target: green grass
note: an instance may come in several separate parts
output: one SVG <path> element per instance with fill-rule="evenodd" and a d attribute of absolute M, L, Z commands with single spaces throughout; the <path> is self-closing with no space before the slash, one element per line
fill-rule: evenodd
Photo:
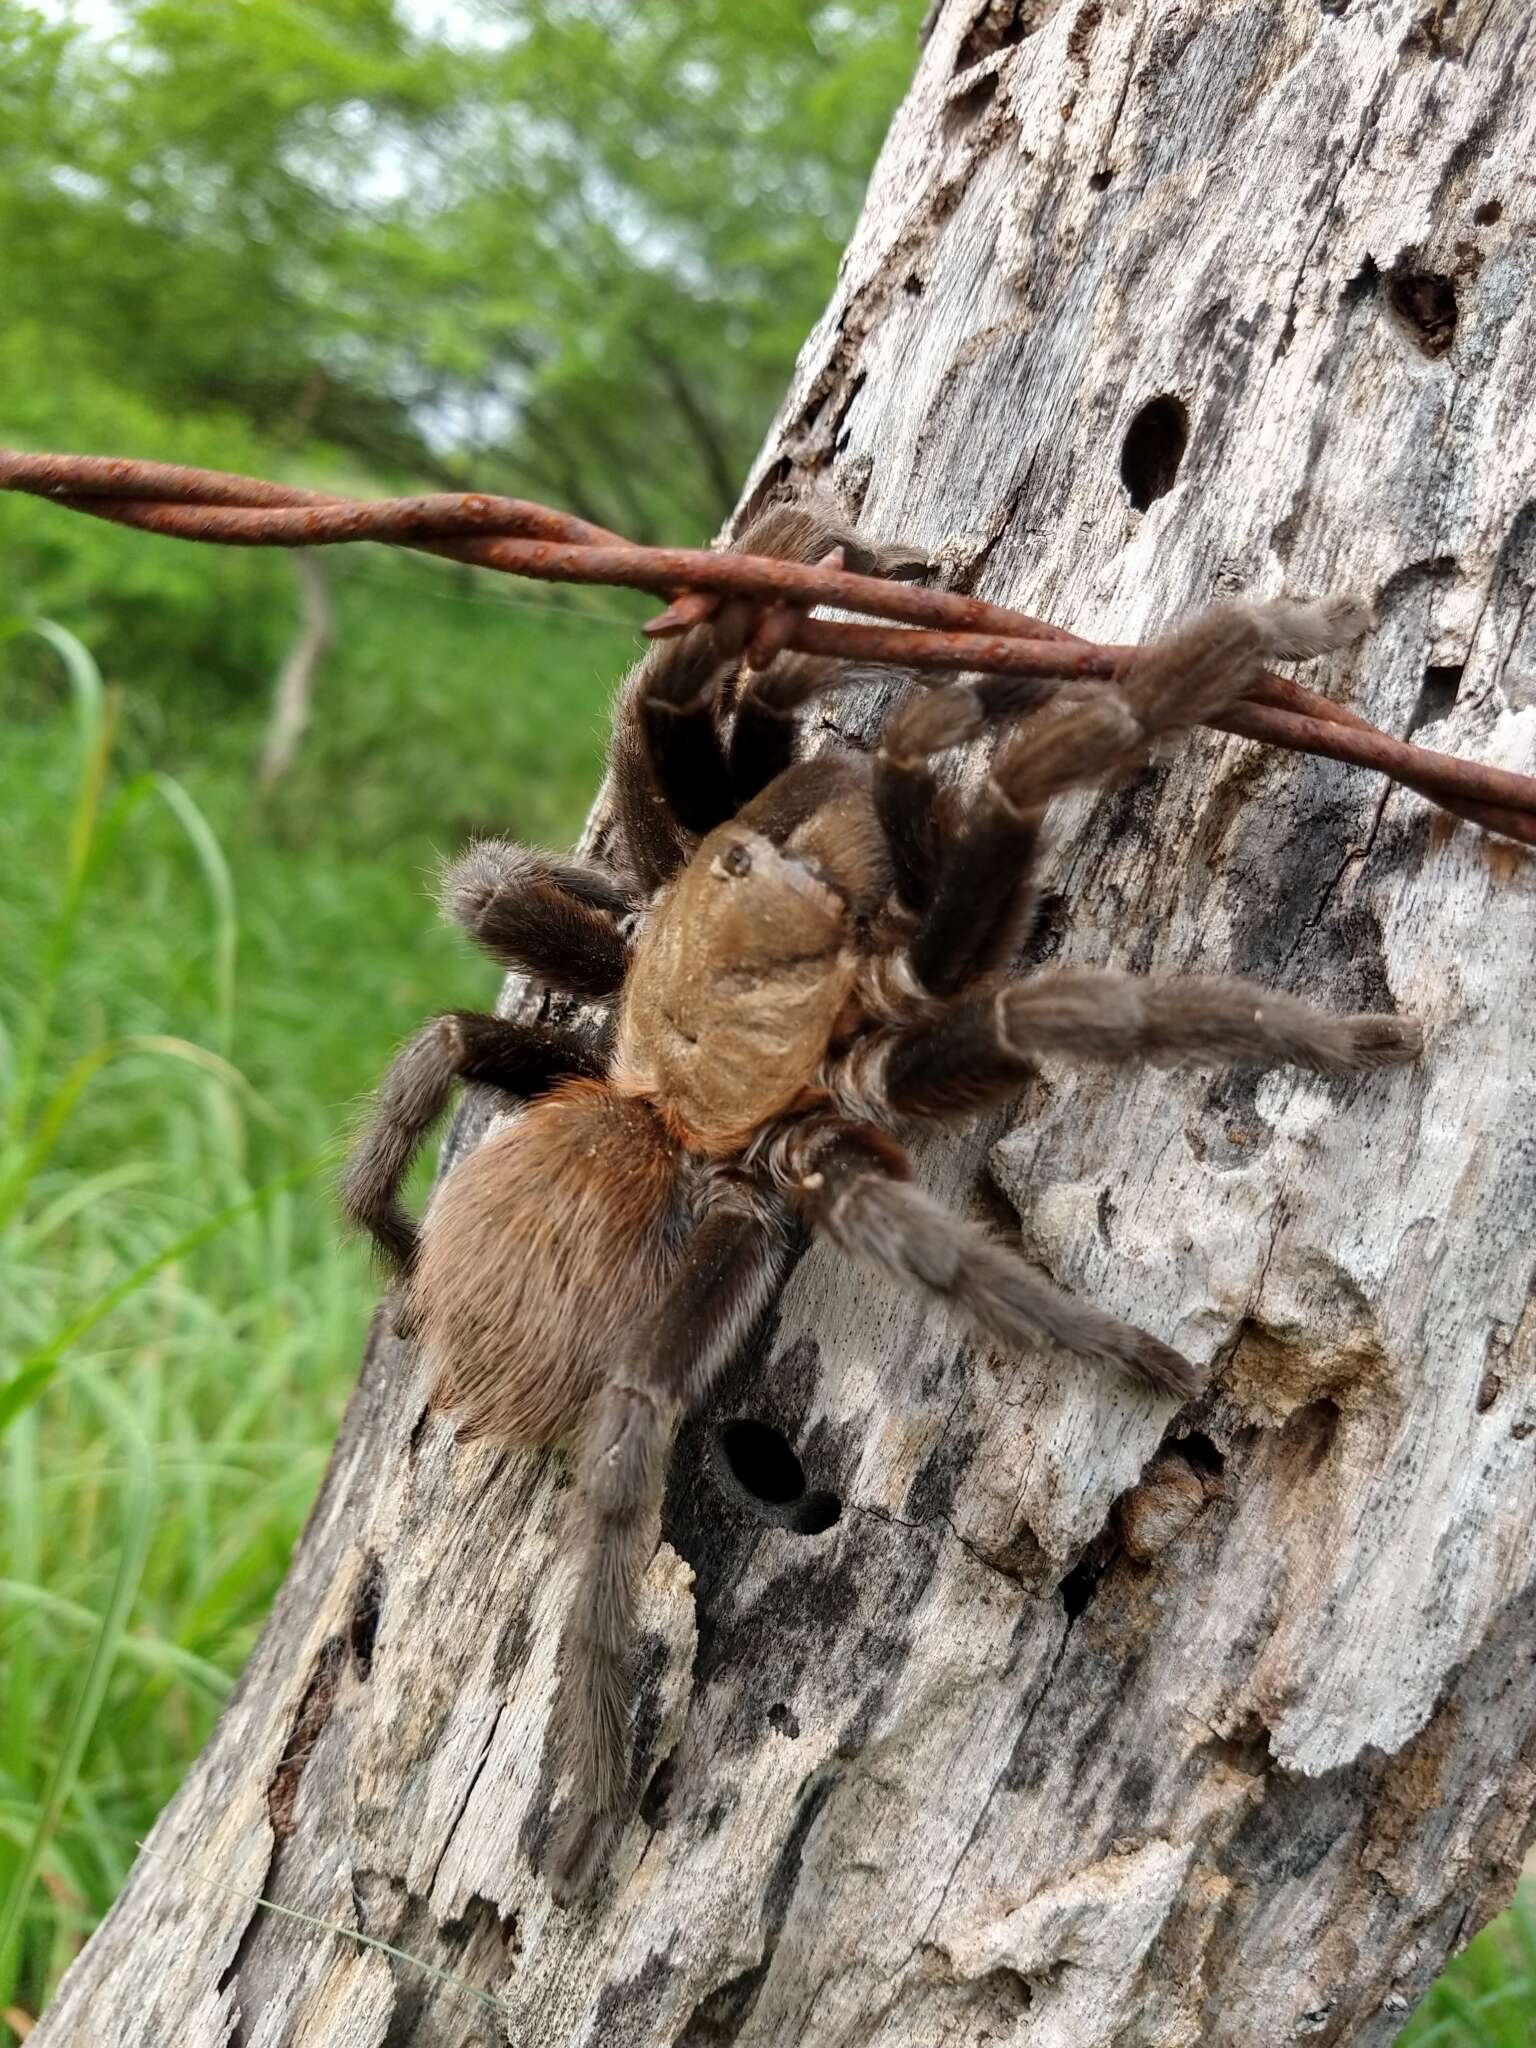
<path fill-rule="evenodd" d="M 86 651 L 64 633 L 0 636 L 0 688 L 7 728 L 0 820 L 0 1467 L 0 2014 L 35 2015 L 120 1886 L 140 1841 L 204 1739 L 278 1586 L 350 1387 L 375 1284 L 359 1251 L 339 1255 L 329 1179 L 338 1133 L 397 1041 L 432 1009 L 489 1000 L 496 976 L 433 919 L 424 886 L 435 858 L 473 829 L 492 827 L 559 844 L 574 835 L 594 781 L 609 692 L 631 644 L 611 626 L 538 601 L 526 612 L 456 574 L 380 555 L 338 571 L 339 646 L 321 681 L 314 736 L 288 786 L 264 804 L 251 793 L 263 708 L 259 695 L 206 707 L 187 677 L 154 694 L 105 686 Z M 1401 2037 L 1403 2048 L 1505 2048 L 1536 2042 L 1536 1920 L 1528 1897 L 1455 1961 Z"/>
<path fill-rule="evenodd" d="M 323 676 L 313 743 L 278 796 L 259 803 L 251 791 L 264 706 L 258 697 L 207 720 L 186 682 L 155 697 L 114 689 L 67 634 L 9 636 L 0 647 L 6 738 L 0 817 L 0 1466 L 0 2010 L 34 2015 L 121 1883 L 139 1841 L 186 1771 L 267 1612 L 320 1474 L 353 1376 L 376 1285 L 359 1250 L 339 1256 L 330 1176 L 338 1137 L 395 1043 L 434 1008 L 489 1001 L 497 976 L 435 918 L 425 887 L 436 858 L 474 827 L 496 826 L 559 843 L 575 834 L 595 780 L 608 695 L 632 642 L 563 610 L 522 612 L 447 576 L 384 556 L 339 578 L 339 650 Z"/>
<path fill-rule="evenodd" d="M 1480 1933 L 1431 1988 L 1410 2023 L 1398 2037 L 1397 2048 L 1531 2048 L 1536 2041 L 1536 1886 L 1524 1883 L 1512 1908 Z"/>

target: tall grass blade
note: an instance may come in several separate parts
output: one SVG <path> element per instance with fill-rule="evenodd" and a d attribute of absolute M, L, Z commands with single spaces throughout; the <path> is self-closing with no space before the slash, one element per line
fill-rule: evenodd
<path fill-rule="evenodd" d="M 125 1638 L 120 1650 L 123 1658 L 159 1676 L 166 1676 L 191 1683 L 218 1700 L 226 1696 L 233 1683 L 232 1674 L 178 1644 L 138 1635 Z M 74 1629 L 95 1628 L 98 1618 L 91 1609 L 34 1583 L 14 1578 L 0 1578 L 0 1605 L 12 1605 L 27 1613 L 38 1613 Z"/>
<path fill-rule="evenodd" d="M 45 620 L 34 629 L 61 655 L 75 700 L 81 737 L 81 765 L 67 841 L 64 896 L 42 946 L 39 988 L 16 1061 L 7 1126 L 14 1137 L 24 1128 L 31 1097 L 40 1076 L 64 965 L 69 956 L 83 898 L 95 829 L 103 797 L 114 738 L 119 700 L 116 692 L 106 692 L 96 665 L 82 643 L 64 629 Z"/>
<path fill-rule="evenodd" d="M 8 1483 L 5 1520 L 11 1571 L 21 1577 L 34 1580 L 41 1572 L 41 1520 L 39 1508 L 37 1432 L 33 1415 L 20 1417 L 8 1443 Z M 38 1646 L 30 1630 L 23 1640 L 10 1647 L 4 1660 L 5 1692 L 4 1752 L 8 1773 L 20 1783 L 27 1764 L 31 1741 L 39 1663 Z"/>
<path fill-rule="evenodd" d="M 180 782 L 162 773 L 153 777 L 154 786 L 181 825 L 195 851 L 208 888 L 215 916 L 215 990 L 218 1050 L 227 1058 L 232 1047 L 235 998 L 235 979 L 238 933 L 235 891 L 230 868 L 220 844 L 199 807 Z"/>
<path fill-rule="evenodd" d="M 17 1415 L 39 1398 L 54 1376 L 64 1352 L 163 1269 L 213 1239 L 238 1219 L 262 1210 L 284 1192 L 307 1181 L 328 1164 L 332 1155 L 327 1153 L 304 1162 L 269 1181 L 245 1197 L 224 1207 L 135 1267 L 123 1280 L 104 1292 L 26 1358 L 11 1379 L 0 1385 L 0 1434 L 4 1434 Z"/>
<path fill-rule="evenodd" d="M 43 1793 L 40 1810 L 0 1908 L 0 2002 L 9 1999 L 22 1924 L 46 1848 L 72 1792 L 99 1716 L 140 1581 L 151 1540 L 155 1506 L 154 1466 L 150 1449 L 126 1402 L 106 1383 L 87 1380 L 84 1388 L 101 1409 L 128 1468 L 121 1499 L 119 1550 L 111 1590 L 93 1643 L 91 1657 L 64 1730 L 63 1739 Z"/>

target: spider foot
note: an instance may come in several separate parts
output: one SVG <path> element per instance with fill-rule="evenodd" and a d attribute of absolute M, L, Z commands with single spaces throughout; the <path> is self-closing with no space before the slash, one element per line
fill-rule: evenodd
<path fill-rule="evenodd" d="M 1369 603 L 1355 594 L 1338 594 L 1309 604 L 1283 599 L 1257 605 L 1252 609 L 1271 658 L 1301 661 L 1314 659 L 1352 644 L 1370 631 L 1375 621 Z"/>
<path fill-rule="evenodd" d="M 1420 1056 L 1423 1046 L 1423 1027 L 1421 1021 L 1415 1017 L 1368 1013 L 1339 1019 L 1341 1034 L 1347 1042 L 1327 1064 L 1332 1071 L 1343 1073 L 1370 1071 L 1412 1062 Z"/>
<path fill-rule="evenodd" d="M 388 1324 L 392 1333 L 403 1341 L 414 1342 L 420 1338 L 424 1324 L 422 1307 L 412 1286 L 410 1271 L 406 1270 L 397 1276 L 390 1290 L 387 1305 Z"/>
<path fill-rule="evenodd" d="M 438 901 L 445 916 L 474 932 L 496 899 L 523 886 L 535 864 L 524 848 L 502 838 L 473 839 L 456 857 L 443 863 L 438 876 Z"/>
<path fill-rule="evenodd" d="M 565 1909 L 576 1904 L 596 1887 L 620 1831 L 619 1817 L 610 1811 L 598 1811 L 575 1801 L 563 1810 L 542 1860 L 542 1870 L 555 1904 Z"/>
<path fill-rule="evenodd" d="M 1143 1332 L 1129 1331 L 1127 1342 L 1115 1359 L 1126 1371 L 1156 1391 L 1172 1395 L 1183 1401 L 1193 1399 L 1203 1391 L 1206 1383 L 1206 1372 L 1178 1352 Z"/>

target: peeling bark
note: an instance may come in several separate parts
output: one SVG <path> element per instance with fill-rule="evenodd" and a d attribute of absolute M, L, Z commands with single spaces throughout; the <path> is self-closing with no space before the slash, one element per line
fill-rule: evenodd
<path fill-rule="evenodd" d="M 1011 1116 L 921 1157 L 935 1191 L 1010 1224 L 1057 1278 L 1214 1365 L 1212 1393 L 1184 1410 L 1050 1355 L 1002 1360 L 816 1249 L 678 1454 L 647 1598 L 639 1814 L 593 1909 L 558 1913 L 529 1867 L 552 1800 L 540 1759 L 563 1584 L 558 1463 L 464 1445 L 425 1411 L 424 1368 L 377 1327 L 327 1478 L 273 1617 L 209 1746 L 34 2041 L 457 2048 L 473 2043 L 869 2048 L 1387 2043 L 1447 1954 L 1508 1898 L 1536 1807 L 1536 1244 L 1536 865 L 1358 774 L 1203 733 L 1117 796 L 1062 805 L 1037 953 L 1144 969 L 1243 972 L 1340 1007 L 1414 1010 L 1429 1026 L 1423 1066 L 1349 1088 L 1293 1075 L 1048 1072 Z M 1519 768 L 1536 766 L 1535 27 L 1516 0 L 1191 5 L 1191 0 L 947 0 L 886 145 L 832 305 L 808 344 L 747 498 L 795 470 L 829 475 L 870 526 L 935 549 L 955 583 L 1120 642 L 1227 591 L 1370 591 L 1382 630 L 1330 685 L 1386 728 Z M 839 1519 L 807 1535 L 724 1475 L 718 1424 L 736 1416 L 781 1430 Z M 253 1905 L 257 1893 L 451 1971 L 458 1983 Z M 857 744 L 882 707 L 837 701 L 826 728 Z"/>

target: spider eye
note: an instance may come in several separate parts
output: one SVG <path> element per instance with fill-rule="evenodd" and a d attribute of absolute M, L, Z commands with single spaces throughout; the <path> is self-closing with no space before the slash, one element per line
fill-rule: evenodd
<path fill-rule="evenodd" d="M 727 849 L 722 857 L 721 865 L 726 873 L 738 877 L 743 876 L 750 872 L 752 867 L 752 855 L 746 846 L 738 843 Z"/>

